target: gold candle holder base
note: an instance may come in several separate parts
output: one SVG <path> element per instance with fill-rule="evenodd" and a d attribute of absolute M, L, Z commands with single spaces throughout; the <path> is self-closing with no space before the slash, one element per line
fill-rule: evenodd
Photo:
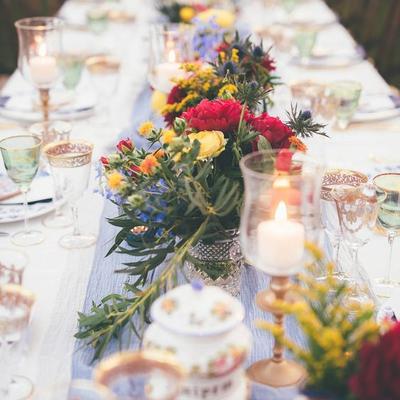
<path fill-rule="evenodd" d="M 283 355 L 284 351 L 283 346 L 275 341 L 273 349 L 273 354 L 272 358 L 259 361 L 250 366 L 247 372 L 249 379 L 257 383 L 273 387 L 281 387 L 298 385 L 303 381 L 306 375 L 305 369 L 299 364 L 294 361 L 284 359 Z M 284 327 L 284 313 L 280 310 L 274 307 L 274 301 L 279 300 L 292 303 L 298 300 L 297 296 L 290 292 L 291 284 L 289 277 L 271 277 L 270 289 L 261 292 L 257 294 L 256 299 L 257 306 L 264 311 L 274 314 L 275 324 L 281 327 Z"/>
<path fill-rule="evenodd" d="M 41 106 L 43 115 L 43 121 L 46 122 L 49 120 L 49 100 L 50 96 L 49 93 L 49 89 L 39 89 Z"/>

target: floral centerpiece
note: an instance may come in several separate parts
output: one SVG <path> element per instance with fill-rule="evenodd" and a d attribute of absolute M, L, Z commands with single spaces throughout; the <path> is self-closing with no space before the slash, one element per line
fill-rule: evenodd
<path fill-rule="evenodd" d="M 274 74 L 275 64 L 268 51 L 264 50 L 262 43 L 258 45 L 253 44 L 249 38 L 242 40 L 237 32 L 233 38 L 229 39 L 227 37 L 217 46 L 216 51 L 218 55 L 213 63 L 207 66 L 200 64 L 185 64 L 181 67 L 187 72 L 188 76 L 183 79 L 177 79 L 176 84 L 167 97 L 167 104 L 162 108 L 161 113 L 169 125 L 187 109 L 196 105 L 203 99 L 234 98 L 244 104 L 253 111 L 259 106 L 259 99 L 262 98 L 263 111 L 266 111 L 267 104 L 272 102 L 268 94 L 279 82 L 279 78 Z"/>
<path fill-rule="evenodd" d="M 136 277 L 134 283 L 126 285 L 127 296 L 114 295 L 108 296 L 98 305 L 94 305 L 89 315 L 80 315 L 80 330 L 76 337 L 88 339 L 96 348 L 95 358 L 101 356 L 112 337 L 119 337 L 124 326 L 129 324 L 137 333 L 139 329 L 131 320 L 134 315 L 141 315 L 145 323 L 146 310 L 160 293 L 176 284 L 180 267 L 188 260 L 199 270 L 214 280 L 230 274 L 232 265 L 220 262 L 204 263 L 192 256 L 190 250 L 200 242 L 207 243 L 229 239 L 229 231 L 238 229 L 243 193 L 243 181 L 238 164 L 243 156 L 259 149 L 282 148 L 282 158 L 286 160 L 292 149 L 306 150 L 300 138 L 315 133 L 323 134 L 321 125 L 314 124 L 309 113 L 293 109 L 286 123 L 266 113 L 259 115 L 252 113 L 246 105 L 234 99 L 204 99 L 194 107 L 190 108 L 174 121 L 172 129 L 156 129 L 150 121 L 143 124 L 138 131 L 150 141 L 147 149 L 137 149 L 130 140 L 122 140 L 117 147 L 117 152 L 102 158 L 110 198 L 121 207 L 122 214 L 109 222 L 121 229 L 110 252 L 117 250 L 133 257 L 120 271 Z"/>
<path fill-rule="evenodd" d="M 258 326 L 271 332 L 278 341 L 294 354 L 297 359 L 303 363 L 307 371 L 307 378 L 303 392 L 310 398 L 337 400 L 355 399 L 364 400 L 392 399 L 399 398 L 400 390 L 395 382 L 399 380 L 400 352 L 400 329 L 399 324 L 380 337 L 381 326 L 376 322 L 373 304 L 360 304 L 351 301 L 351 289 L 346 281 L 338 281 L 333 274 L 333 265 L 325 263 L 321 252 L 313 246 L 309 245 L 317 262 L 309 268 L 326 269 L 328 273 L 325 281 L 317 280 L 312 276 L 304 275 L 300 277 L 301 284 L 294 289 L 302 300 L 290 304 L 279 301 L 275 305 L 285 313 L 294 315 L 305 335 L 308 347 L 302 348 L 285 336 L 282 329 L 266 321 L 259 321 Z"/>

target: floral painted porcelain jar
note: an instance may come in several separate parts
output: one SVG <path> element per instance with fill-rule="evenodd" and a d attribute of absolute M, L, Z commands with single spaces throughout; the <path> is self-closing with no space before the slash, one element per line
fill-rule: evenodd
<path fill-rule="evenodd" d="M 144 334 L 144 349 L 158 349 L 170 351 L 186 370 L 189 376 L 178 400 L 245 400 L 247 396 L 247 386 L 243 364 L 250 350 L 251 340 L 250 332 L 242 323 L 244 316 L 244 308 L 240 302 L 218 287 L 212 286 L 204 286 L 199 281 L 191 284 L 180 286 L 168 292 L 154 303 L 151 310 L 153 322 Z"/>

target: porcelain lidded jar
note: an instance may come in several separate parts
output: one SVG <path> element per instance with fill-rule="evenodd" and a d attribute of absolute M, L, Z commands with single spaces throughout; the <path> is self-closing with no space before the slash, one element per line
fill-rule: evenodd
<path fill-rule="evenodd" d="M 163 296 L 156 300 L 151 309 L 151 315 L 153 322 L 148 328 L 144 336 L 144 348 L 166 350 L 172 353 L 188 373 L 188 378 L 178 400 L 245 400 L 247 396 L 247 388 L 243 364 L 250 350 L 251 340 L 250 331 L 243 325 L 244 309 L 240 302 L 218 287 L 212 286 L 205 286 L 200 282 L 195 281 L 191 284 L 183 285 L 168 292 Z"/>

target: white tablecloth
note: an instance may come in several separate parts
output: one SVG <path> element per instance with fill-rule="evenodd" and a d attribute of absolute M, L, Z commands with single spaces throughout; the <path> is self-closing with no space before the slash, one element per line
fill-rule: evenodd
<path fill-rule="evenodd" d="M 93 260 L 94 247 L 82 250 L 68 251 L 60 248 L 57 241 L 68 230 L 53 230 L 44 228 L 39 219 L 32 221 L 32 226 L 43 230 L 46 235 L 46 242 L 25 250 L 29 253 L 30 262 L 25 274 L 24 285 L 36 293 L 37 299 L 32 318 L 28 350 L 20 372 L 29 377 L 39 386 L 44 387 L 52 384 L 57 380 L 69 380 L 70 364 L 74 341 L 73 335 L 76 330 L 77 312 L 81 309 L 85 296 L 85 291 Z M 94 160 L 109 150 L 121 130 L 128 128 L 134 101 L 146 81 L 146 70 L 148 22 L 155 13 L 149 2 L 126 0 L 122 3 L 137 14 L 136 24 L 127 26 L 111 25 L 103 44 L 122 58 L 122 69 L 118 90 L 109 100 L 112 108 L 113 122 L 101 127 L 96 124 L 96 118 L 74 122 L 72 136 L 86 139 L 95 143 Z M 400 163 L 398 152 L 400 145 L 400 118 L 377 123 L 353 125 L 345 131 L 330 131 L 330 139 L 320 138 L 309 141 L 310 150 L 321 154 L 329 165 L 369 171 L 378 166 Z M 278 63 L 278 71 L 284 82 L 309 78 L 327 81 L 342 79 L 355 79 L 362 82 L 365 91 L 376 92 L 388 92 L 388 86 L 372 65 L 366 61 L 352 67 L 326 70 L 309 70 Z M 380 276 L 385 265 L 388 251 L 385 238 L 377 236 L 361 250 L 361 259 L 371 277 Z M 80 203 L 81 226 L 93 232 L 98 230 L 100 214 L 104 203 L 100 196 L 89 189 Z M 343 26 L 335 25 L 320 34 L 317 45 L 336 49 L 353 46 L 353 40 Z M 268 22 L 269 14 L 260 8 L 262 1 L 246 1 L 241 21 L 254 27 Z M 84 23 L 88 4 L 70 0 L 64 6 L 60 14 L 76 23 Z M 3 90 L 4 94 L 30 87 L 16 72 Z M 281 108 L 291 103 L 283 87 L 276 95 L 277 106 Z M 400 280 L 399 258 L 400 254 L 400 243 L 395 243 L 394 264 L 395 273 Z M 22 228 L 22 223 L 0 225 L 0 230 L 12 233 Z M 0 246 L 12 247 L 9 238 L 0 238 Z M 0 120 L 0 137 L 10 135 L 10 130 L 1 129 L 4 120 Z M 91 188 L 94 188 L 94 173 Z M 326 7 L 324 12 L 330 13 Z"/>

